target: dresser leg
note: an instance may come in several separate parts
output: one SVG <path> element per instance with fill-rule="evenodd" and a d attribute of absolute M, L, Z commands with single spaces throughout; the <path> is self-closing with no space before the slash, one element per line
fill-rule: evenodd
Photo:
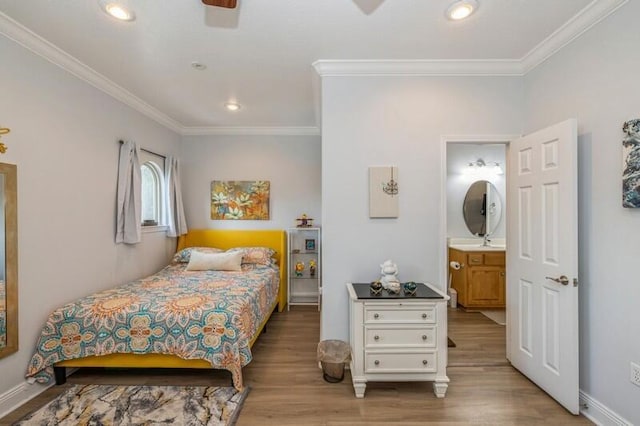
<path fill-rule="evenodd" d="M 448 379 L 447 382 L 441 382 L 437 381 L 433 382 L 433 389 L 435 394 L 437 398 L 444 398 L 448 387 Z"/>
<path fill-rule="evenodd" d="M 359 383 L 354 382 L 353 385 L 355 393 L 356 398 L 364 398 L 364 396 L 366 388 L 366 381 L 364 382 L 357 382 Z"/>

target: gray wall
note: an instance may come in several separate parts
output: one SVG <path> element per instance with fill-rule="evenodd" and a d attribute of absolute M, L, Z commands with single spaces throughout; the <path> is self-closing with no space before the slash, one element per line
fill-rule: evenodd
<path fill-rule="evenodd" d="M 346 282 L 367 282 L 379 277 L 379 264 L 390 258 L 399 265 L 399 280 L 428 281 L 444 289 L 447 282 L 441 277 L 447 260 L 442 241 L 446 235 L 443 214 L 445 168 L 442 135 L 519 134 L 521 129 L 522 79 L 515 77 L 324 77 L 322 84 L 322 171 L 322 212 L 324 228 L 322 338 L 348 339 L 348 326 Z M 368 215 L 368 166 L 398 165 L 399 197 L 399 217 L 395 219 L 370 219 Z"/>
<path fill-rule="evenodd" d="M 497 227 L 491 234 L 491 238 L 506 238 L 506 145 L 453 143 L 447 143 L 447 237 L 454 238 L 475 238 L 466 225 L 463 214 L 463 205 L 466 194 L 470 186 L 478 180 L 486 180 L 492 183 L 496 188 L 502 203 L 502 215 Z M 469 173 L 467 169 L 468 163 L 476 160 L 481 157 L 486 163 L 493 162 L 499 162 L 504 174 L 487 173 L 483 169 Z"/>
<path fill-rule="evenodd" d="M 24 384 L 24 376 L 37 338 L 49 312 L 68 301 L 156 271 L 167 262 L 175 248 L 175 239 L 166 238 L 164 233 L 143 235 L 143 242 L 135 246 L 115 245 L 115 207 L 119 144 L 119 138 L 132 139 L 144 147 L 160 152 L 179 154 L 179 136 L 4 37 L 0 37 L 2 95 L 0 99 L 0 116 L 3 126 L 11 128 L 12 132 L 2 138 L 9 149 L 0 161 L 17 164 L 18 178 L 19 278 L 19 352 L 0 360 L 0 395 Z M 41 390 L 41 385 L 32 385 L 17 392 L 0 404 L 0 413 Z"/>
<path fill-rule="evenodd" d="M 297 217 L 304 213 L 314 219 L 314 225 L 321 225 L 320 167 L 321 145 L 319 136 L 195 136 L 183 138 L 182 171 L 183 200 L 189 228 L 250 229 L 282 229 L 295 226 Z M 210 188 L 212 180 L 270 180 L 270 220 L 261 221 L 243 220 L 210 220 L 211 201 Z"/>
<path fill-rule="evenodd" d="M 640 287 L 635 269 L 640 251 L 640 210 L 622 208 L 621 200 L 623 121 L 640 117 L 640 97 L 639 82 L 640 58 L 639 1 L 630 1 L 622 8 L 537 68 L 525 77 L 525 133 L 571 117 L 577 117 L 579 129 L 579 210 L 580 284 L 580 387 L 585 392 L 634 424 L 640 424 L 640 388 L 630 383 L 630 361 L 640 364 Z"/>

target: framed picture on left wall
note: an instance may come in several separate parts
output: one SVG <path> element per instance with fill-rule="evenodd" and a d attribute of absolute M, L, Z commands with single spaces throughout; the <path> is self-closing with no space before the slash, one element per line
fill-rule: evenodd
<path fill-rule="evenodd" d="M 270 181 L 219 181 L 215 180 L 211 182 L 211 192 L 210 196 L 211 206 L 211 220 L 270 220 Z"/>

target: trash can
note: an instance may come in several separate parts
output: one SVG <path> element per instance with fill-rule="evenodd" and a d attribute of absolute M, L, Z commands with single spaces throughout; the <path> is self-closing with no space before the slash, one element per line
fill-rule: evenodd
<path fill-rule="evenodd" d="M 330 383 L 337 383 L 342 381 L 344 377 L 344 364 L 350 360 L 350 347 L 348 343 L 340 340 L 325 340 L 318 343 L 317 353 L 318 361 L 320 361 L 322 367 L 324 380 Z"/>

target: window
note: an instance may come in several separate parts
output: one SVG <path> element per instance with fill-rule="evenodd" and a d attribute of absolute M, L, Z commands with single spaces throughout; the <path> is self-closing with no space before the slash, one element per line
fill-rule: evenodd
<path fill-rule="evenodd" d="M 141 166 L 142 206 L 142 214 L 141 221 L 143 226 L 156 226 L 161 225 L 162 205 L 162 193 L 163 171 L 157 164 L 152 161 L 146 161 Z"/>

